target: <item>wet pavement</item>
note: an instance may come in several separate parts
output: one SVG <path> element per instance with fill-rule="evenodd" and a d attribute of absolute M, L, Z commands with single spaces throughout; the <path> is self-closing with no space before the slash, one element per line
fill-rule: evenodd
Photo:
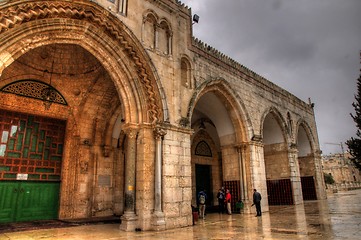
<path fill-rule="evenodd" d="M 354 191 L 341 192 L 329 195 L 327 200 L 317 201 L 307 201 L 303 205 L 293 206 L 270 206 L 270 212 L 263 213 L 262 217 L 255 217 L 254 214 L 234 214 L 230 215 L 214 213 L 207 214 L 205 220 L 200 220 L 193 226 L 177 229 L 163 231 L 135 232 L 124 232 L 119 229 L 119 223 L 101 224 L 91 224 L 67 227 L 15 232 L 0 233 L 0 240 L 7 239 L 15 240 L 24 239 L 40 239 L 45 240 L 52 239 L 95 239 L 100 240 L 131 239 L 138 239 L 157 240 L 161 239 L 184 240 L 196 239 L 201 240 L 212 239 L 216 240 L 237 239 L 339 239 L 347 240 L 361 239 L 361 190 L 352 190 Z"/>

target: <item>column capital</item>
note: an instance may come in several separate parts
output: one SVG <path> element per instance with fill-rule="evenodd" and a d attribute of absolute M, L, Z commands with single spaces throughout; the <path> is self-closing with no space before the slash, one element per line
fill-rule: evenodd
<path fill-rule="evenodd" d="M 156 126 L 158 127 L 155 127 L 153 131 L 155 139 L 163 138 L 167 133 L 167 132 L 164 128 L 160 127 Z"/>
<path fill-rule="evenodd" d="M 291 143 L 289 146 L 288 151 L 291 153 L 298 153 L 298 149 L 296 144 L 295 143 Z"/>
<path fill-rule="evenodd" d="M 258 142 L 262 142 L 263 138 L 262 135 L 259 135 L 255 134 L 251 137 L 251 141 Z"/>
<path fill-rule="evenodd" d="M 139 130 L 137 126 L 133 126 L 129 125 L 127 126 L 125 126 L 123 130 L 123 131 L 127 136 L 128 138 L 132 139 L 136 138 Z"/>
<path fill-rule="evenodd" d="M 242 142 L 241 143 L 237 143 L 233 146 L 238 150 L 236 151 L 244 151 L 247 147 L 249 144 L 246 142 Z"/>
<path fill-rule="evenodd" d="M 127 137 L 131 139 L 135 139 L 137 137 L 138 131 L 134 129 L 129 129 L 125 132 L 127 133 Z"/>
<path fill-rule="evenodd" d="M 251 146 L 264 147 L 264 145 L 262 141 L 262 139 L 260 140 L 253 140 L 248 143 L 249 146 Z"/>
<path fill-rule="evenodd" d="M 322 151 L 318 149 L 314 151 L 314 156 L 318 158 L 322 158 L 321 153 L 322 155 Z"/>

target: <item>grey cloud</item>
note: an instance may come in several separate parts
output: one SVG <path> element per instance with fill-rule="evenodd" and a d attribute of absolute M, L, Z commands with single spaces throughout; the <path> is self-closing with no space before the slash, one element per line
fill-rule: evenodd
<path fill-rule="evenodd" d="M 344 142 L 350 137 L 355 135 L 355 126 L 349 114 L 353 109 L 352 104 L 356 90 L 356 81 L 360 73 L 361 27 L 360 20 L 361 0 L 228 0 L 224 1 L 214 0 L 182 0 L 196 13 L 200 16 L 200 23 L 194 25 L 194 35 L 232 58 L 294 94 L 301 99 L 307 101 L 309 96 L 316 104 L 316 118 L 321 146 L 324 153 L 339 151 L 339 147 L 323 144 L 327 142 Z"/>

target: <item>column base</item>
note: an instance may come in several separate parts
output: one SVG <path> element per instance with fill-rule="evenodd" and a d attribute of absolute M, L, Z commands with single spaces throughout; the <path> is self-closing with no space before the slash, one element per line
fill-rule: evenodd
<path fill-rule="evenodd" d="M 157 231 L 161 230 L 165 230 L 165 224 L 164 213 L 160 211 L 156 211 L 153 213 L 152 220 L 152 229 Z"/>
<path fill-rule="evenodd" d="M 251 205 L 252 203 L 248 200 L 244 200 L 243 204 L 244 203 L 243 213 L 252 213 L 252 209 Z"/>
<path fill-rule="evenodd" d="M 125 212 L 121 217 L 121 223 L 119 229 L 125 231 L 135 231 L 137 227 L 137 221 L 138 219 L 134 212 Z"/>

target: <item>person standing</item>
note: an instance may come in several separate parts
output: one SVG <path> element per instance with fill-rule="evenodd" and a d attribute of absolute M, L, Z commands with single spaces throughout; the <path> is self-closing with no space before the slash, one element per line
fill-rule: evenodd
<path fill-rule="evenodd" d="M 225 201 L 227 209 L 227 213 L 230 215 L 232 214 L 231 207 L 231 195 L 229 189 L 227 189 L 226 192 Z"/>
<path fill-rule="evenodd" d="M 253 203 L 256 207 L 256 213 L 257 211 L 256 217 L 260 216 L 262 215 L 261 208 L 261 200 L 262 198 L 260 193 L 255 189 L 254 188 L 253 199 Z"/>
<path fill-rule="evenodd" d="M 225 202 L 224 204 L 225 196 L 224 191 L 221 189 L 220 188 L 218 194 L 217 192 L 217 196 L 219 207 L 219 213 L 224 213 L 224 208 Z"/>
<path fill-rule="evenodd" d="M 198 196 L 199 210 L 200 215 L 199 217 L 203 219 L 205 219 L 205 212 L 207 196 L 205 190 L 203 190 L 199 192 L 197 198 Z"/>

